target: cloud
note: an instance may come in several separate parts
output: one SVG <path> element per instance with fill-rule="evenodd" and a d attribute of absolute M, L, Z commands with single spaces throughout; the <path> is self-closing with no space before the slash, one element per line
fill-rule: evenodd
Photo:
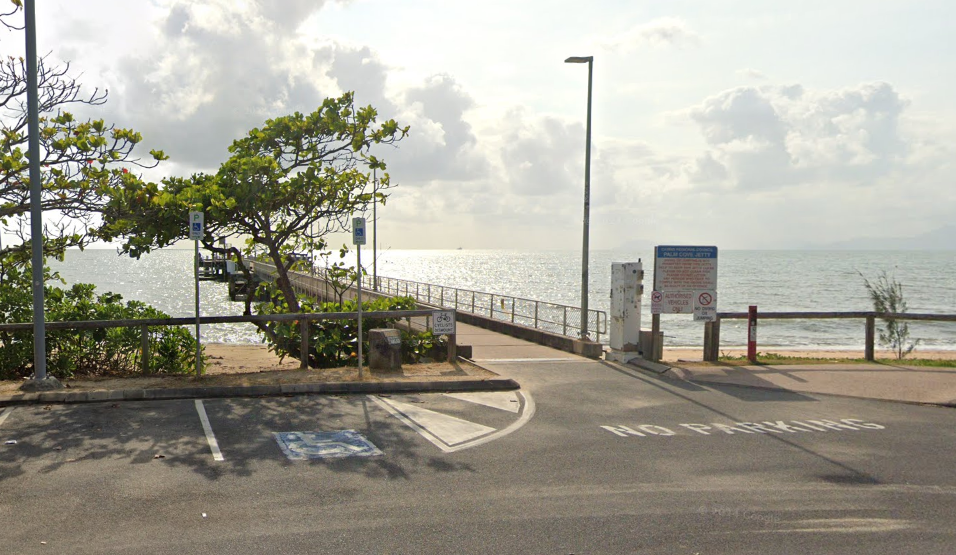
<path fill-rule="evenodd" d="M 745 68 L 743 69 L 737 70 L 737 74 L 743 77 L 752 79 L 757 80 L 767 80 L 767 75 L 760 71 L 752 68 Z"/>
<path fill-rule="evenodd" d="M 885 175 L 903 162 L 907 149 L 899 133 L 898 121 L 907 104 L 888 83 L 865 83 L 856 87 L 830 91 L 806 91 L 800 86 L 741 87 L 723 92 L 690 109 L 687 114 L 698 126 L 710 149 L 686 171 L 692 181 L 710 185 L 728 185 L 743 189 L 771 189 L 818 180 L 870 181 Z"/>
<path fill-rule="evenodd" d="M 701 40 L 700 36 L 689 27 L 683 20 L 678 18 L 669 17 L 657 19 L 642 25 L 638 25 L 603 42 L 604 47 L 613 50 L 632 51 L 646 46 L 655 47 L 681 47 L 696 46 L 700 44 Z"/>
<path fill-rule="evenodd" d="M 476 105 L 473 100 L 452 77 L 446 74 L 431 76 L 422 86 L 410 87 L 402 97 L 398 116 L 400 123 L 410 125 L 412 129 L 411 135 L 391 157 L 390 170 L 404 181 L 471 181 L 488 176 L 491 170 L 487 155 L 479 149 L 478 140 L 472 127 L 466 118 L 466 113 Z"/>

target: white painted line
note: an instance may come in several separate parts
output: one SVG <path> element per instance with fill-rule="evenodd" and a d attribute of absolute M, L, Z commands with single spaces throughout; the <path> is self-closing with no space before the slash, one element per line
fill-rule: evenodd
<path fill-rule="evenodd" d="M 515 392 L 504 392 L 479 392 L 457 393 L 446 393 L 443 395 L 456 399 L 518 414 L 520 409 L 520 402 Z"/>
<path fill-rule="evenodd" d="M 535 363 L 572 362 L 591 362 L 590 360 L 582 357 L 573 358 L 567 357 L 569 358 L 513 358 L 507 359 L 503 358 L 499 359 L 473 359 L 473 362 L 502 363 L 515 363 L 519 362 L 524 363 Z"/>
<path fill-rule="evenodd" d="M 532 397 L 519 391 L 516 395 L 524 402 L 520 417 L 510 425 L 503 429 L 476 439 L 452 446 L 446 444 L 416 423 L 392 407 L 389 402 L 376 396 L 368 396 L 377 404 L 427 439 L 446 453 L 454 452 L 481 445 L 499 439 L 516 431 L 529 422 L 535 413 L 536 407 Z"/>
<path fill-rule="evenodd" d="M 411 427 L 421 435 L 446 452 L 458 445 L 493 432 L 493 428 L 405 403 L 373 397 L 372 399 L 394 416 L 398 418 Z"/>
<path fill-rule="evenodd" d="M 202 401 L 197 399 L 195 402 L 196 409 L 200 419 L 209 445 L 215 461 L 224 461 L 224 458 L 221 452 L 210 424 Z"/>
<path fill-rule="evenodd" d="M 0 424 L 1 426 L 13 411 L 15 407 L 8 407 L 1 413 L 0 414 Z"/>

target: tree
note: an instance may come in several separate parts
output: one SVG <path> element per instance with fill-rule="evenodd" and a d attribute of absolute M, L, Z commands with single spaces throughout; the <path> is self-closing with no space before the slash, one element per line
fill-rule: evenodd
<path fill-rule="evenodd" d="M 386 173 L 374 193 L 370 191 L 369 170 L 386 168 L 385 163 L 369 153 L 372 145 L 393 145 L 408 135 L 408 127 L 401 128 L 393 119 L 376 125 L 377 111 L 370 106 L 356 108 L 352 92 L 327 100 L 312 114 L 296 113 L 266 121 L 229 147 L 230 156 L 215 174 L 196 174 L 188 178 L 169 178 L 160 184 L 144 183 L 112 191 L 100 236 L 108 240 L 123 238 L 122 250 L 134 257 L 188 237 L 186 217 L 189 210 L 203 210 L 207 235 L 201 242 L 211 252 L 232 256 L 247 273 L 246 259 L 258 253 L 277 268 L 274 301 L 261 311 L 297 312 L 301 309 L 288 274 L 297 260 L 290 255 L 296 252 L 312 253 L 327 250 L 326 235 L 349 229 L 352 214 L 364 211 L 371 202 L 385 202 L 391 183 Z M 244 246 L 223 248 L 216 244 L 220 238 L 244 239 Z M 270 339 L 275 338 L 269 325 L 257 324 Z M 246 314 L 251 314 L 252 295 L 246 302 Z"/>
<path fill-rule="evenodd" d="M 61 258 L 67 247 L 83 247 L 95 238 L 99 212 L 106 206 L 108 192 L 141 182 L 139 177 L 130 171 L 131 167 L 153 167 L 166 157 L 162 151 L 150 151 L 150 160 L 144 161 L 132 152 L 142 138 L 139 133 L 94 119 L 80 120 L 65 108 L 99 106 L 106 102 L 108 92 L 95 89 L 88 95 L 82 94 L 81 85 L 69 74 L 70 64 L 50 65 L 46 56 L 38 60 L 38 98 L 40 131 L 39 135 L 42 187 L 42 208 L 44 215 L 44 255 Z M 0 61 L 0 231 L 16 236 L 16 241 L 4 241 L 0 249 L 0 281 L 10 267 L 30 264 L 31 245 L 29 232 L 30 196 L 29 160 L 33 153 L 28 152 L 27 72 L 25 59 L 8 56 Z M 0 14 L 0 22 L 9 29 L 20 30 L 12 20 L 15 11 Z"/>
<path fill-rule="evenodd" d="M 903 313 L 907 311 L 908 307 L 904 297 L 902 285 L 894 277 L 890 277 L 884 269 L 880 274 L 875 282 L 870 281 L 860 273 L 864 280 L 864 285 L 873 303 L 875 311 L 882 314 Z M 887 347 L 894 351 L 899 361 L 914 350 L 921 340 L 910 341 L 910 334 L 907 322 L 892 318 L 882 317 L 886 327 L 879 330 L 879 341 L 881 346 Z"/>

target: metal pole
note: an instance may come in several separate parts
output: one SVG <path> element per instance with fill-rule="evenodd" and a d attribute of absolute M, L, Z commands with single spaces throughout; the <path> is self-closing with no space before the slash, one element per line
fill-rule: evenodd
<path fill-rule="evenodd" d="M 586 136 L 585 178 L 584 199 L 583 238 L 582 274 L 581 329 L 581 339 L 588 339 L 588 301 L 589 223 L 590 193 L 590 164 L 591 142 L 591 121 L 592 89 L 593 57 L 588 58 L 588 88 L 587 111 Z"/>
<path fill-rule="evenodd" d="M 377 170 L 373 167 L 373 290 L 378 292 L 377 260 L 377 177 Z"/>
<path fill-rule="evenodd" d="M 199 250 L 199 240 L 195 239 L 195 257 L 194 261 L 195 277 L 195 309 L 196 319 L 195 323 L 196 339 L 196 375 L 197 379 L 201 377 L 201 350 L 200 327 L 200 297 L 199 274 L 200 259 Z"/>
<path fill-rule="evenodd" d="M 42 185 L 40 171 L 39 136 L 38 75 L 35 6 L 34 0 L 27 0 L 24 4 L 26 36 L 27 85 L 28 103 L 28 139 L 31 213 L 32 273 L 34 339 L 34 379 L 38 382 L 46 379 L 46 357 L 44 295 L 43 227 L 42 222 Z"/>
<path fill-rule="evenodd" d="M 361 259 L 361 244 L 356 245 L 357 251 L 357 271 L 359 272 L 358 287 L 358 306 L 357 310 L 358 314 L 358 344 L 357 348 L 358 364 L 358 369 L 359 381 L 363 380 L 363 368 L 362 335 L 362 285 L 361 274 L 362 270 Z"/>

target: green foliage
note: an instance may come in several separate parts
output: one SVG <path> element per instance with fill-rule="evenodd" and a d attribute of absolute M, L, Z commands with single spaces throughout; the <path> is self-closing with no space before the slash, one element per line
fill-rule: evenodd
<path fill-rule="evenodd" d="M 357 322 L 350 319 L 315 320 L 309 323 L 309 366 L 315 368 L 330 368 L 357 364 Z M 265 334 L 269 344 L 269 349 L 282 357 L 300 358 L 301 328 L 299 322 L 278 322 L 270 324 L 271 333 Z M 429 331 L 422 334 L 402 332 L 402 349 L 403 361 L 407 363 L 417 363 L 432 350 L 439 346 L 439 341 Z M 410 310 L 415 308 L 415 300 L 409 297 L 399 297 L 363 301 L 362 308 L 365 312 L 380 311 Z M 319 303 L 303 297 L 300 301 L 300 311 L 304 313 L 331 312 L 355 312 L 358 304 L 352 299 L 341 303 Z M 369 353 L 367 333 L 370 329 L 394 327 L 399 318 L 363 318 L 363 353 Z M 278 301 L 260 306 L 262 312 L 281 306 Z"/>
<path fill-rule="evenodd" d="M 881 313 L 903 313 L 907 311 L 908 307 L 904 297 L 902 285 L 894 277 L 890 277 L 884 269 L 873 283 L 861 274 L 865 287 L 874 306 L 874 311 Z M 902 359 L 913 351 L 920 341 L 919 339 L 911 341 L 908 325 L 905 321 L 901 321 L 891 318 L 881 318 L 886 325 L 879 329 L 879 345 L 890 348 L 896 355 L 898 360 Z"/>
<path fill-rule="evenodd" d="M 90 330 L 46 330 L 47 366 L 49 374 L 61 379 L 81 375 L 127 375 L 141 372 L 141 329 L 135 328 L 106 328 Z M 165 318 L 169 316 L 138 301 L 122 302 L 121 295 L 110 293 L 97 295 L 92 284 L 77 284 L 68 289 L 45 286 L 45 308 L 47 321 L 72 321 Z M 150 352 L 149 373 L 188 373 L 195 364 L 195 342 L 187 330 L 180 327 L 150 328 L 149 332 Z M 32 321 L 31 273 L 13 268 L 0 283 L 0 322 L 9 323 Z M 0 379 L 13 379 L 33 375 L 33 330 L 0 333 Z"/>
<path fill-rule="evenodd" d="M 39 160 L 42 185 L 41 204 L 45 221 L 44 255 L 61 258 L 65 249 L 72 246 L 83 247 L 93 239 L 99 222 L 98 214 L 106 205 L 110 191 L 140 186 L 143 181 L 130 170 L 140 167 L 153 167 L 167 156 L 161 151 L 152 151 L 145 163 L 133 151 L 143 138 L 134 130 L 117 127 L 100 119 L 80 120 L 63 108 L 72 104 L 95 106 L 105 103 L 106 94 L 96 90 L 89 96 L 81 96 L 80 86 L 69 74 L 69 65 L 49 66 L 43 57 L 38 62 L 39 122 Z M 23 58 L 7 57 L 0 61 L 0 93 L 4 109 L 0 116 L 0 229 L 17 237 L 17 241 L 5 241 L 0 251 L 0 257 L 6 265 L 24 266 L 29 264 L 31 248 L 29 233 L 31 179 L 27 111 L 26 63 Z M 0 14 L 0 19 L 5 25 L 10 14 Z"/>
<path fill-rule="evenodd" d="M 229 157 L 214 175 L 196 174 L 189 178 L 169 178 L 161 185 L 141 183 L 111 191 L 111 200 L 105 211 L 101 237 L 108 240 L 123 238 L 123 250 L 135 258 L 154 248 L 162 247 L 189 236 L 185 216 L 190 209 L 201 209 L 205 215 L 206 238 L 203 246 L 213 252 L 222 252 L 216 243 L 222 237 L 245 241 L 244 247 L 230 249 L 230 254 L 240 262 L 259 254 L 279 269 L 275 285 L 282 301 L 276 304 L 294 312 L 300 309 L 287 272 L 296 252 L 314 253 L 326 250 L 326 234 L 349 230 L 351 215 L 364 211 L 372 202 L 384 202 L 391 182 L 385 173 L 375 189 L 368 173 L 373 169 L 385 170 L 385 163 L 369 153 L 373 145 L 390 145 L 402 140 L 409 131 L 391 120 L 376 126 L 377 112 L 372 106 L 355 107 L 353 92 L 326 100 L 311 114 L 298 113 L 269 120 L 229 146 Z M 245 310 L 251 313 L 251 298 Z M 259 328 L 270 333 L 266 325 Z"/>

